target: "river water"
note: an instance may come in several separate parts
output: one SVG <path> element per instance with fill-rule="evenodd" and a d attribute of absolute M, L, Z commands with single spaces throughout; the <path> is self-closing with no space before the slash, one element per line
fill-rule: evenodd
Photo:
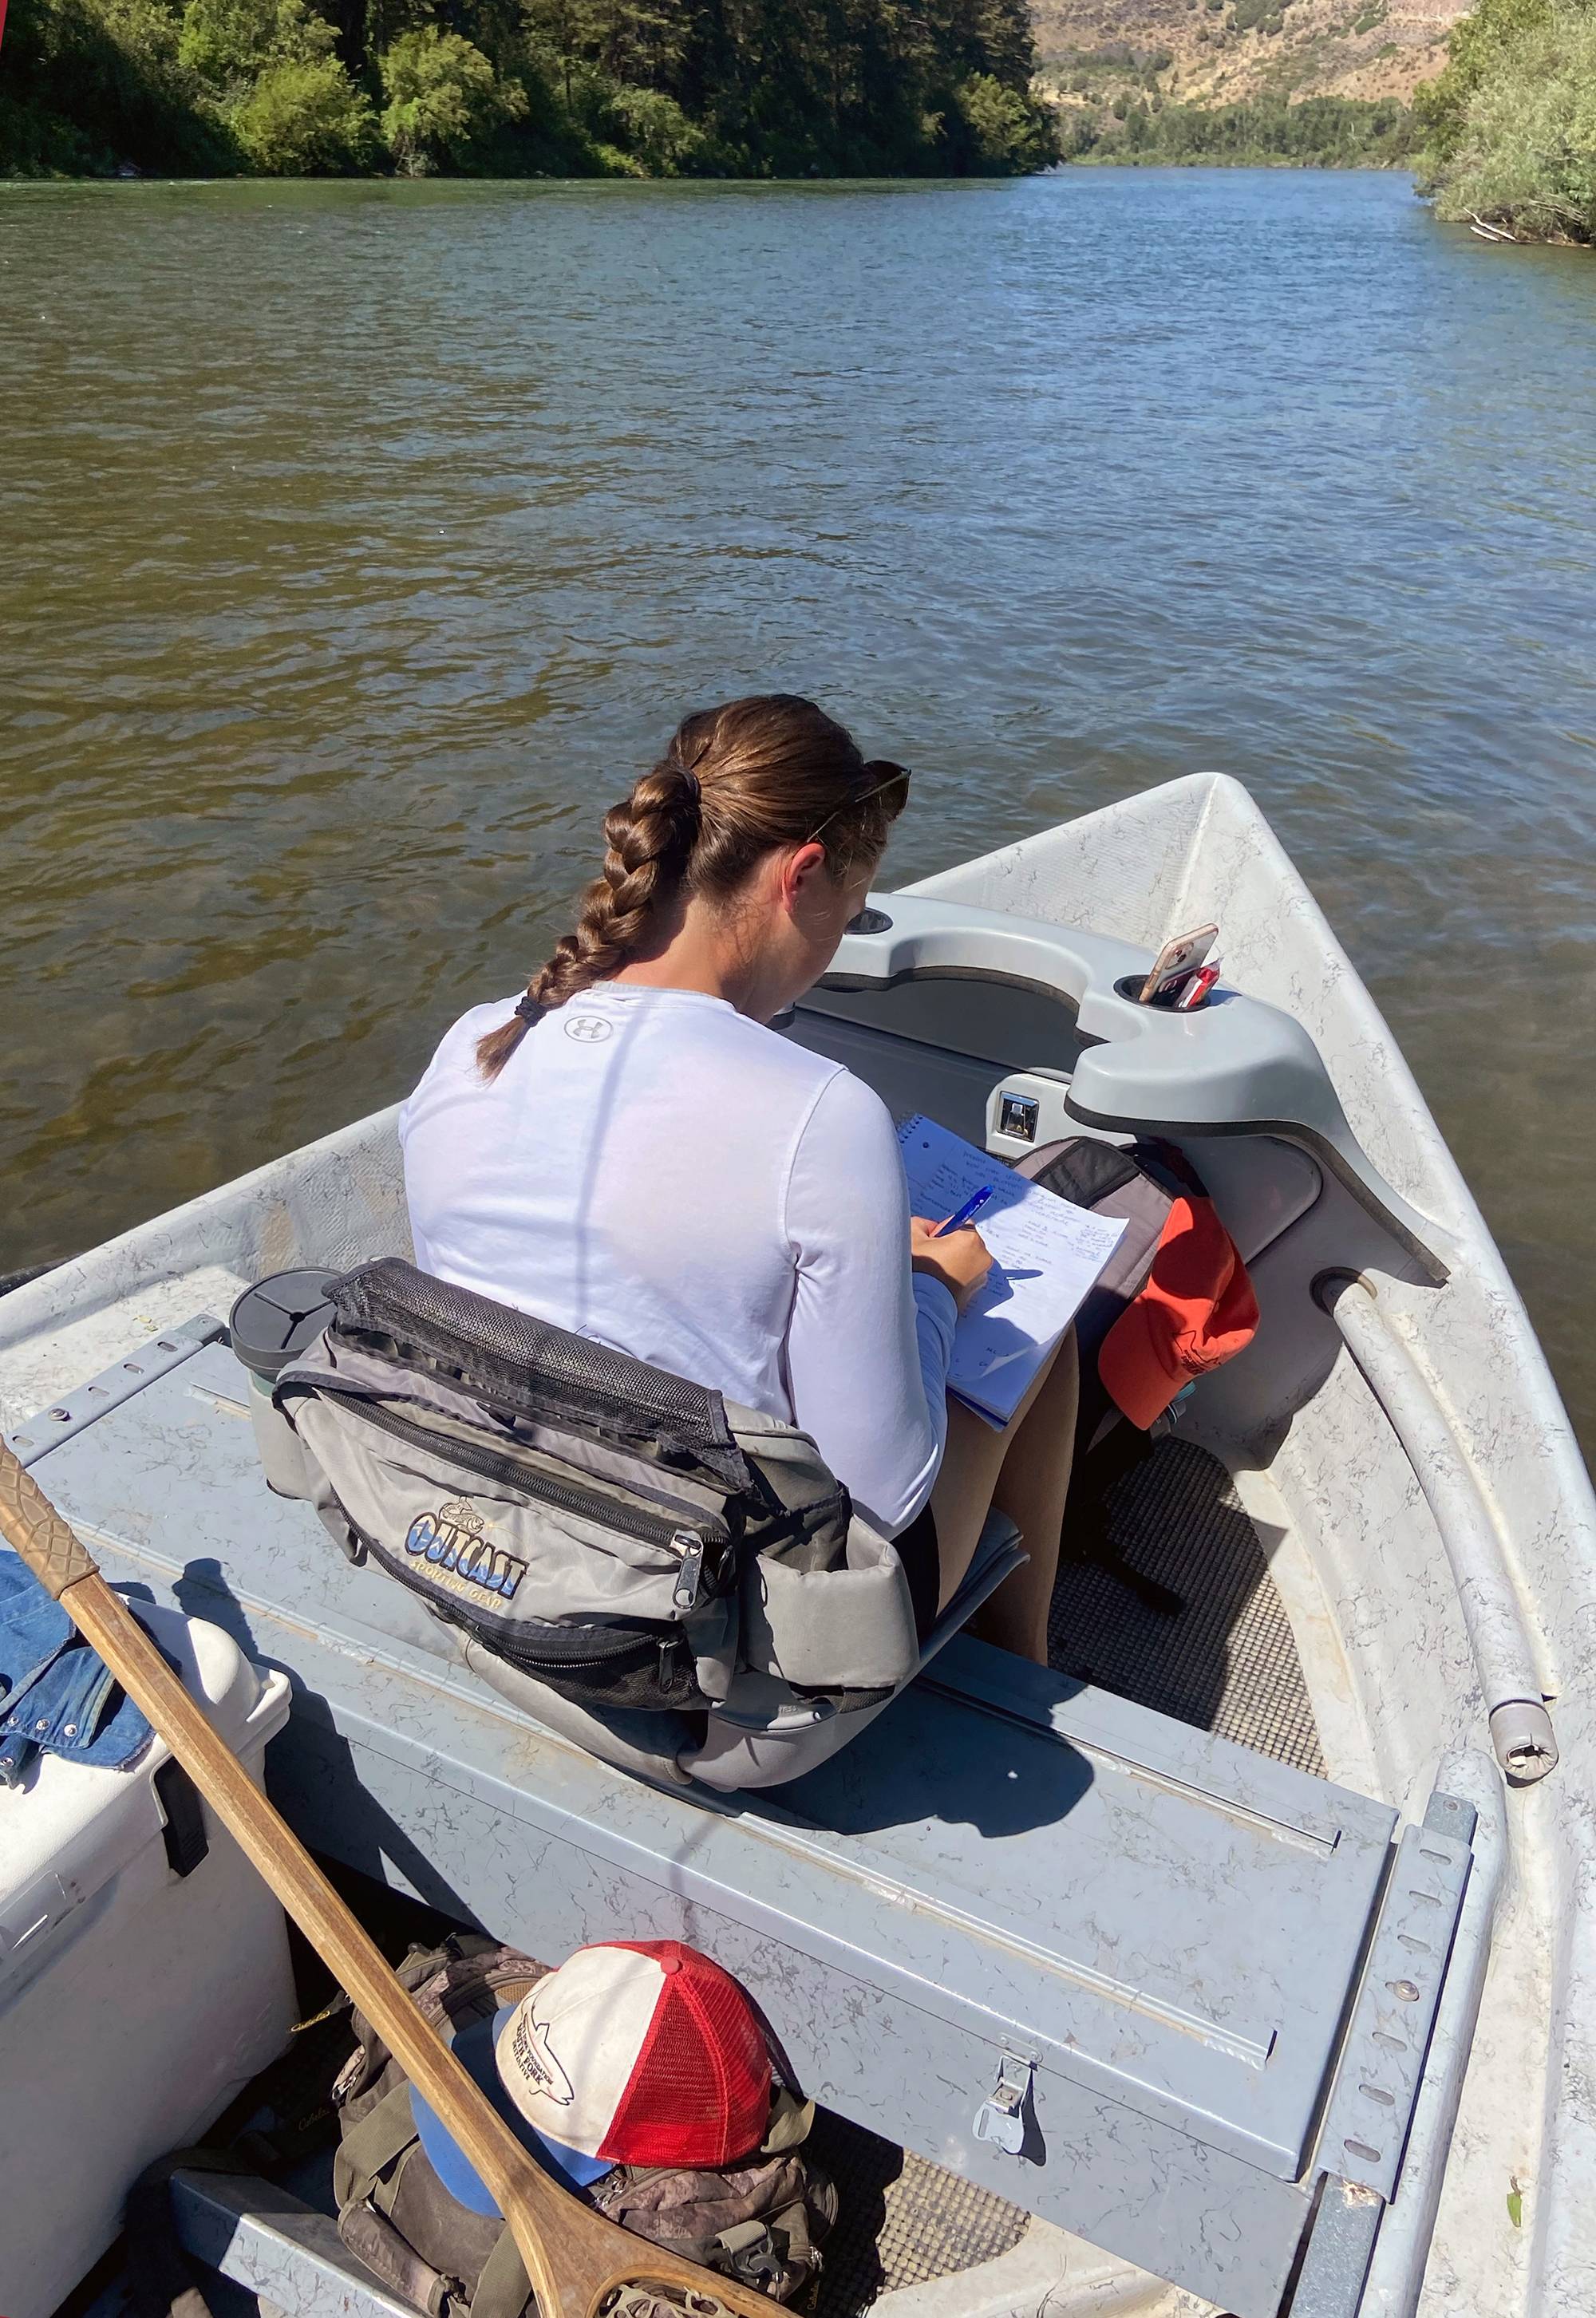
<path fill-rule="evenodd" d="M 404 1092 L 445 1022 L 536 962 L 591 861 L 594 821 L 687 706 L 751 687 L 810 690 L 917 776 L 888 870 L 894 883 L 1172 776 L 1217 766 L 1252 786 L 1386 1010 L 1520 1282 L 1588 1443 L 1596 1442 L 1596 257 L 1495 247 L 1434 220 L 1391 175 L 1078 171 L 1024 184 L 783 187 L 337 184 L 0 186 L 0 754 L 8 935 L 0 982 L 0 1271 L 68 1253 Z"/>

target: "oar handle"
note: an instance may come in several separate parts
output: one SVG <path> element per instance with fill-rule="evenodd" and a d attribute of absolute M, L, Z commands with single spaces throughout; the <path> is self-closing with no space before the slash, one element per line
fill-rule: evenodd
<path fill-rule="evenodd" d="M 69 1586 L 97 1572 L 97 1565 L 69 1526 L 11 1451 L 0 1442 L 0 1530 L 53 1599 L 59 1599 Z"/>

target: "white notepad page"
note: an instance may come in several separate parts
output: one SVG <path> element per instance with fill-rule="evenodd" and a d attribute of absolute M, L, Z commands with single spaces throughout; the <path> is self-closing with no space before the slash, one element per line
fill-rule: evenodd
<path fill-rule="evenodd" d="M 978 1190 L 990 1188 L 994 1196 L 971 1220 L 995 1259 L 990 1279 L 957 1322 L 949 1374 L 949 1389 L 996 1428 L 1006 1424 L 1041 1364 L 1064 1334 L 1123 1234 L 1124 1219 L 1100 1217 L 1014 1173 L 1007 1165 L 919 1114 L 897 1126 L 914 1214 L 936 1220 L 951 1217 Z"/>

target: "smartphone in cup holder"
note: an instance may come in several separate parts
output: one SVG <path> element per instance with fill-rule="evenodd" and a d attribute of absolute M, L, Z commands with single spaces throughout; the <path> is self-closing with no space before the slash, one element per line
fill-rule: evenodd
<path fill-rule="evenodd" d="M 1177 1008 L 1189 979 L 1204 966 L 1219 932 L 1215 922 L 1166 940 L 1138 994 L 1138 1003 L 1168 1009 Z"/>

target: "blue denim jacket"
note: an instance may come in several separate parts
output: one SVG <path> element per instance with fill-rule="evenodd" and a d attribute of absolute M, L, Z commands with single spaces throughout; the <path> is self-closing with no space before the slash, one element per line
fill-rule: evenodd
<path fill-rule="evenodd" d="M 151 1727 L 96 1654 L 79 1640 L 68 1613 L 53 1601 L 15 1553 L 0 1550 L 0 1785 L 17 1784 L 35 1747 L 101 1767 L 121 1767 L 143 1748 Z"/>

